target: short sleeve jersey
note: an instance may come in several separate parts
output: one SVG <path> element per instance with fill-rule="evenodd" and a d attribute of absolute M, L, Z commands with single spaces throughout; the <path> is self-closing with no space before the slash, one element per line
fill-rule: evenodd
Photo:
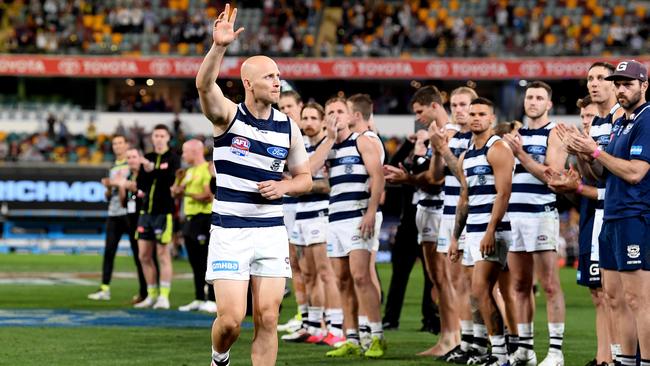
<path fill-rule="evenodd" d="M 628 160 L 642 160 L 650 163 L 650 103 L 644 103 L 630 115 L 619 118 L 614 124 L 610 143 L 606 149 L 607 153 L 617 158 Z M 633 217 L 650 214 L 650 174 L 646 174 L 638 184 L 632 184 L 608 171 L 606 183 L 605 209 L 604 216 L 605 220 Z"/>

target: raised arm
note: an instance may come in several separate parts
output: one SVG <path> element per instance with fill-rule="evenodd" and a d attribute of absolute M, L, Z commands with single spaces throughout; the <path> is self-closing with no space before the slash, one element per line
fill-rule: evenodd
<path fill-rule="evenodd" d="M 196 85 L 203 113 L 213 124 L 215 134 L 221 134 L 235 115 L 236 111 L 236 104 L 226 98 L 216 82 L 223 59 L 228 45 L 233 42 L 244 29 L 240 28 L 234 32 L 234 25 L 237 13 L 236 7 L 230 13 L 230 5 L 226 4 L 224 11 L 219 15 L 214 24 L 212 33 L 213 39 L 213 43 L 211 48 L 205 57 L 201 65 L 196 78 Z"/>
<path fill-rule="evenodd" d="M 333 115 L 326 117 L 326 121 L 327 135 L 325 139 L 320 143 L 312 155 L 310 156 L 309 161 L 310 168 L 312 175 L 315 175 L 325 164 L 329 153 L 335 142 L 337 136 L 336 123 L 336 117 Z"/>

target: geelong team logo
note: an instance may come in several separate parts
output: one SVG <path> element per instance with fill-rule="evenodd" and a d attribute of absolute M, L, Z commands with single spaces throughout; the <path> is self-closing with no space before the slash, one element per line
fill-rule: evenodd
<path fill-rule="evenodd" d="M 627 246 L 627 253 L 629 258 L 634 259 L 638 258 L 640 255 L 640 246 L 637 244 L 632 244 Z"/>
<path fill-rule="evenodd" d="M 232 139 L 231 146 L 231 153 L 235 154 L 235 155 L 243 157 L 247 155 L 249 152 L 250 146 L 250 142 L 247 138 L 237 136 Z"/>

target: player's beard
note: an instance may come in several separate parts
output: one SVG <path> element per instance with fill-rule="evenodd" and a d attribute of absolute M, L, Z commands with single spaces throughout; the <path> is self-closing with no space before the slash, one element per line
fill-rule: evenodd
<path fill-rule="evenodd" d="M 638 92 L 632 95 L 629 99 L 623 95 L 622 94 L 617 97 L 619 104 L 625 109 L 627 109 L 638 104 L 640 100 L 642 95 L 642 91 L 640 89 Z"/>

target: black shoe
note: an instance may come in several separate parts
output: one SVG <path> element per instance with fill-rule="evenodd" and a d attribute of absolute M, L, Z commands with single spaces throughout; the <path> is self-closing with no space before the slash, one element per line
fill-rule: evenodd
<path fill-rule="evenodd" d="M 443 357 L 445 357 L 444 361 L 450 363 L 461 364 L 466 365 L 468 360 L 470 356 L 470 351 L 463 351 L 460 346 L 458 346 Z"/>
<path fill-rule="evenodd" d="M 596 359 L 592 359 L 592 360 L 585 364 L 585 366 L 599 366 Z"/>
<path fill-rule="evenodd" d="M 383 321 L 382 328 L 383 326 L 383 330 L 398 330 L 399 326 L 399 323 L 397 322 Z"/>

